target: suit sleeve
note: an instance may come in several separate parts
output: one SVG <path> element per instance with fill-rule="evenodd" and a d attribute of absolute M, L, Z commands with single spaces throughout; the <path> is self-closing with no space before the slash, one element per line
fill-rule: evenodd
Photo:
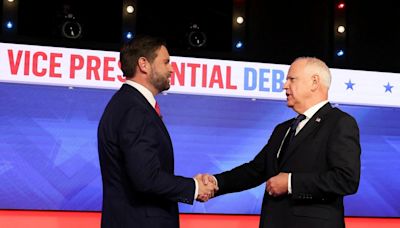
<path fill-rule="evenodd" d="M 315 172 L 307 173 L 292 173 L 292 187 L 293 193 L 292 197 L 295 199 L 314 199 L 323 201 L 332 197 L 353 194 L 357 191 L 359 185 L 360 173 L 360 157 L 361 151 L 359 139 L 359 129 L 354 118 L 348 115 L 342 115 L 334 126 L 328 139 L 327 152 L 327 169 L 323 171 L 319 170 Z"/>
<path fill-rule="evenodd" d="M 228 171 L 215 175 L 218 183 L 219 190 L 216 195 L 220 195 L 233 192 L 237 192 L 253 188 L 261 184 L 266 180 L 265 167 L 265 160 L 266 152 L 268 147 L 268 143 L 255 157 L 252 161 L 241 165 Z"/>
<path fill-rule="evenodd" d="M 119 142 L 120 148 L 123 153 L 125 165 L 130 180 L 134 189 L 140 192 L 147 193 L 173 201 L 193 204 L 195 189 L 195 184 L 193 179 L 179 176 L 176 176 L 172 173 L 167 172 L 161 168 L 161 162 L 167 161 L 160 161 L 159 153 L 168 153 L 168 151 L 160 151 L 160 148 L 168 150 L 172 153 L 165 144 L 160 137 L 157 127 L 144 110 L 130 109 L 126 114 L 124 120 L 120 123 Z"/>

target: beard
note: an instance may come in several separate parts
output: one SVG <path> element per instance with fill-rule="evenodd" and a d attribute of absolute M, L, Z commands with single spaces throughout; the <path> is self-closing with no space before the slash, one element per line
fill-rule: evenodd
<path fill-rule="evenodd" d="M 151 75 L 150 80 L 151 84 L 160 92 L 167 90 L 170 88 L 170 80 L 169 82 L 170 73 L 164 74 L 160 74 L 156 72 L 155 72 Z"/>

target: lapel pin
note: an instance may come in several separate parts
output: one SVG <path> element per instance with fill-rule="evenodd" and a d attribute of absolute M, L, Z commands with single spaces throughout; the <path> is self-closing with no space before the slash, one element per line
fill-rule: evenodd
<path fill-rule="evenodd" d="M 321 118 L 319 117 L 317 117 L 315 121 L 319 123 L 320 121 L 321 123 Z"/>

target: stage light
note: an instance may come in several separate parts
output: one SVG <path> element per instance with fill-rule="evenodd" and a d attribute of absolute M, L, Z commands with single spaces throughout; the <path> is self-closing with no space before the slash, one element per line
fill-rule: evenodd
<path fill-rule="evenodd" d="M 13 23 L 10 21 L 9 20 L 6 24 L 7 29 L 12 29 L 13 27 Z"/>
<path fill-rule="evenodd" d="M 238 41 L 235 46 L 238 50 L 239 49 L 243 47 L 243 43 L 244 42 Z"/>
<path fill-rule="evenodd" d="M 0 16 L 0 20 L 2 20 L 2 28 L 3 32 L 0 36 L 1 37 L 5 36 L 3 37 L 6 39 L 13 40 L 17 34 L 18 30 L 18 2 L 13 0 L 4 0 L 2 4 L 3 8 L 3 10 L 0 9 L 0 14 L 3 13 L 3 14 L 4 15 Z"/>
<path fill-rule="evenodd" d="M 75 17 L 72 13 L 68 13 L 70 14 L 65 15 L 65 18 L 63 24 L 62 22 L 61 30 L 63 37 L 70 39 L 76 39 L 81 38 L 82 34 L 82 27 L 79 21 L 77 21 Z"/>
<path fill-rule="evenodd" d="M 122 42 L 128 42 L 134 38 L 136 34 L 136 24 L 137 20 L 136 19 L 138 11 L 137 4 L 137 0 L 123 0 L 123 3 L 121 8 L 122 12 L 122 26 L 121 39 Z"/>
<path fill-rule="evenodd" d="M 63 4 L 62 7 L 62 13 L 59 14 L 58 28 L 63 38 L 72 39 L 78 39 L 82 38 L 83 32 L 83 27 L 81 23 L 74 14 L 75 12 L 71 5 L 67 4 Z"/>
<path fill-rule="evenodd" d="M 345 3 L 341 2 L 343 3 L 339 3 L 337 6 L 338 9 L 344 9 L 345 7 Z"/>
<path fill-rule="evenodd" d="M 244 52 L 246 46 L 244 45 L 246 41 L 247 33 L 246 34 L 247 29 L 246 28 L 247 24 L 245 20 L 246 16 L 246 0 L 233 0 L 232 15 L 231 21 L 232 29 L 231 50 L 232 51 L 237 53 Z"/>
<path fill-rule="evenodd" d="M 238 24 L 242 24 L 244 22 L 244 18 L 240 16 L 239 15 L 236 19 L 236 21 Z"/>
<path fill-rule="evenodd" d="M 133 36 L 132 32 L 127 32 L 126 35 L 126 39 L 130 40 L 131 38 L 132 40 Z"/>
<path fill-rule="evenodd" d="M 347 56 L 347 51 L 346 53 L 347 47 L 347 30 L 350 28 L 347 28 L 346 5 L 346 0 L 338 0 L 332 6 L 334 9 L 333 16 L 333 39 L 334 43 L 333 44 L 332 55 L 334 56 L 333 63 L 337 66 L 343 67 L 346 66 L 348 60 L 346 56 Z"/>
<path fill-rule="evenodd" d="M 197 24 L 194 23 L 189 25 L 189 30 L 186 34 L 186 40 L 190 48 L 191 47 L 196 48 L 200 48 L 206 45 L 207 41 L 207 37 L 206 35 L 200 28 Z"/>
<path fill-rule="evenodd" d="M 345 31 L 345 27 L 343 26 L 338 26 L 337 31 L 340 33 L 344 33 Z"/>
<path fill-rule="evenodd" d="M 131 5 L 127 6 L 126 9 L 127 13 L 131 14 L 132 13 L 134 12 L 134 7 Z"/>

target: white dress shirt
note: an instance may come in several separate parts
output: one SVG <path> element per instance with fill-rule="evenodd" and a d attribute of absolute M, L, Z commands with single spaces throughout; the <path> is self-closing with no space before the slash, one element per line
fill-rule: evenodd
<path fill-rule="evenodd" d="M 145 87 L 142 85 L 138 83 L 131 80 L 126 80 L 126 82 L 125 83 L 137 89 L 146 99 L 152 106 L 154 109 L 155 107 L 156 101 L 153 95 L 150 90 Z"/>

